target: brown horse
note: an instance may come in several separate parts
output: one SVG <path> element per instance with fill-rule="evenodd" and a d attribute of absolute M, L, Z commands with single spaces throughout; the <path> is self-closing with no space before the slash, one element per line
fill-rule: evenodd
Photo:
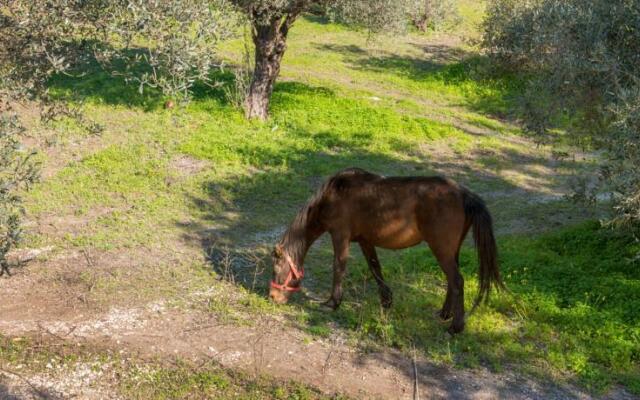
<path fill-rule="evenodd" d="M 448 179 L 440 177 L 384 177 L 356 168 L 341 171 L 329 178 L 298 214 L 274 250 L 274 272 L 270 290 L 270 298 L 277 303 L 285 303 L 293 291 L 298 291 L 304 274 L 303 264 L 308 248 L 325 232 L 330 232 L 334 252 L 332 297 L 324 304 L 336 310 L 342 300 L 342 282 L 345 272 L 350 242 L 358 242 L 379 288 L 382 306 L 388 308 L 392 303 L 392 292 L 384 280 L 375 247 L 390 249 L 402 249 L 417 245 L 423 241 L 427 243 L 447 277 L 447 295 L 439 315 L 444 320 L 454 318 L 448 332 L 457 333 L 464 329 L 464 281 L 459 269 L 459 249 L 469 229 L 473 225 L 473 234 L 479 257 L 479 291 L 474 307 L 487 298 L 492 286 L 503 288 L 496 259 L 497 251 L 492 226 L 492 219 L 483 201 L 476 194 Z"/>

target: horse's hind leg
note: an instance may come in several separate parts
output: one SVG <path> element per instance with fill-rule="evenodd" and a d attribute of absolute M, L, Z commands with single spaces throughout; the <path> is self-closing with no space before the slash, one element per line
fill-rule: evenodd
<path fill-rule="evenodd" d="M 448 330 L 452 334 L 461 332 L 464 328 L 464 280 L 459 270 L 457 252 L 457 248 L 451 248 L 450 244 L 434 240 L 428 243 L 437 260 L 446 276 L 448 289 L 441 316 L 447 316 L 448 312 L 452 313 L 453 320 Z"/>
<path fill-rule="evenodd" d="M 438 317 L 444 321 L 450 320 L 453 316 L 452 288 L 450 284 L 447 281 L 447 290 L 445 300 L 441 309 L 438 313 Z M 457 253 L 455 258 L 457 266 L 459 266 L 459 259 Z M 443 267 L 443 271 L 446 275 L 446 272 Z"/>
<path fill-rule="evenodd" d="M 438 316 L 441 320 L 446 321 L 452 318 L 453 315 L 452 302 L 451 288 L 449 284 L 447 284 L 447 290 L 445 300 L 441 309 L 438 313 Z"/>
<path fill-rule="evenodd" d="M 453 320 L 448 330 L 452 334 L 461 332 L 464 328 L 464 280 L 459 270 L 458 264 L 455 260 L 455 257 L 442 260 L 438 260 L 446 275 L 451 298 L 450 308 L 453 314 Z"/>
<path fill-rule="evenodd" d="M 381 303 L 384 308 L 390 308 L 392 304 L 392 292 L 385 282 L 382 274 L 381 267 L 376 251 L 374 246 L 367 242 L 359 242 L 361 249 L 370 269 L 379 288 Z"/>
<path fill-rule="evenodd" d="M 349 239 L 339 234 L 331 234 L 334 253 L 333 276 L 333 284 L 331 297 L 324 304 L 334 310 L 338 308 L 342 299 L 342 283 L 346 270 L 346 264 L 349 252 Z"/>

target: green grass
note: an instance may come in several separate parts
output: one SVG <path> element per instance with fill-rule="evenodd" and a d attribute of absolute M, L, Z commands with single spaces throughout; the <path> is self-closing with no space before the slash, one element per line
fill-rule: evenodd
<path fill-rule="evenodd" d="M 432 359 L 458 367 L 486 366 L 496 371 L 515 368 L 536 375 L 574 381 L 599 393 L 614 384 L 622 384 L 636 393 L 640 388 L 640 371 L 637 366 L 640 355 L 640 296 L 640 263 L 629 261 L 640 247 L 631 237 L 600 228 L 598 223 L 589 223 L 544 235 L 534 240 L 519 235 L 499 240 L 501 270 L 510 292 L 494 295 L 492 301 L 469 319 L 465 333 L 451 339 L 444 334 L 444 327 L 431 315 L 441 306 L 444 299 L 444 277 L 433 256 L 423 247 L 395 253 L 384 252 L 382 256 L 383 270 L 395 294 L 393 308 L 386 313 L 380 308 L 376 286 L 361 256 L 357 255 L 350 265 L 345 292 L 345 302 L 337 312 L 331 313 L 301 302 L 299 322 L 312 334 L 324 336 L 335 323 L 358 339 L 366 342 L 409 349 L 415 346 L 422 349 Z M 475 250 L 465 247 L 460 257 L 466 282 L 466 302 L 469 309 L 477 288 Z M 320 275 L 327 285 L 330 276 L 309 269 L 310 280 Z"/>
<path fill-rule="evenodd" d="M 594 170 L 589 161 L 550 162 L 551 151 L 523 139 L 520 129 L 506 119 L 520 87 L 518 79 L 512 76 L 486 77 L 487 60 L 465 45 L 442 47 L 440 56 L 425 55 L 431 39 L 423 35 L 369 40 L 365 34 L 309 18 L 298 22 L 293 30 L 281 77 L 273 96 L 271 118 L 266 122 L 246 121 L 241 112 L 226 102 L 223 89 L 197 88 L 192 104 L 176 110 L 162 110 L 163 97 L 151 90 L 140 96 L 134 88 L 95 69 L 80 79 L 61 77 L 52 81 L 52 92 L 63 99 L 73 93 L 86 98 L 85 113 L 106 128 L 100 137 L 89 136 L 72 123 L 61 122 L 53 129 L 64 134 L 43 155 L 44 163 L 56 168 L 26 196 L 27 215 L 34 220 L 60 219 L 64 222 L 49 234 L 30 233 L 28 245 L 55 245 L 58 251 L 96 250 L 123 253 L 143 249 L 170 251 L 177 244 L 196 250 L 174 255 L 177 260 L 158 260 L 148 273 L 116 273 L 93 284 L 93 297 L 146 299 L 153 296 L 172 296 L 218 283 L 192 257 L 228 246 L 231 252 L 264 254 L 297 210 L 325 177 L 344 167 L 357 166 L 388 175 L 447 173 L 485 196 L 499 232 L 503 275 L 514 295 L 501 294 L 470 319 L 465 333 L 450 340 L 432 315 L 444 300 L 443 275 L 425 246 L 396 253 L 382 252 L 382 264 L 396 295 L 392 310 L 383 312 L 362 258 L 356 254 L 350 262 L 344 305 L 333 314 L 298 296 L 292 306 L 275 308 L 264 300 L 269 267 L 259 273 L 257 286 L 253 280 L 254 264 L 231 265 L 239 289 L 209 300 L 205 309 L 234 323 L 249 324 L 253 315 L 283 313 L 291 323 L 315 337 L 327 337 L 336 329 L 362 345 L 417 346 L 429 359 L 459 368 L 485 366 L 498 371 L 512 368 L 548 379 L 571 380 L 600 393 L 617 382 L 640 394 L 638 265 L 624 261 L 639 246 L 626 238 L 588 224 L 553 232 L 563 225 L 594 216 L 559 198 L 573 173 Z M 192 373 L 180 366 L 175 370 L 154 370 L 143 377 L 142 398 L 182 397 L 187 386 L 197 386 L 204 396 L 224 392 L 224 382 L 234 379 L 209 369 Z M 327 295 L 330 281 L 330 246 L 324 241 L 313 249 L 307 261 L 309 275 L 304 284 L 315 294 Z M 462 255 L 469 304 L 476 290 L 475 254 L 466 246 Z M 174 161 L 185 157 L 202 167 L 183 171 Z M 292 388 L 272 394 L 283 398 L 306 398 Z M 239 43 L 229 43 L 224 52 L 233 61 Z M 475 17 L 479 11 L 466 3 L 465 13 Z M 221 81 L 232 84 L 230 73 L 217 75 Z M 205 266 L 221 272 L 219 263 Z M 164 292 L 162 281 L 172 282 Z"/>

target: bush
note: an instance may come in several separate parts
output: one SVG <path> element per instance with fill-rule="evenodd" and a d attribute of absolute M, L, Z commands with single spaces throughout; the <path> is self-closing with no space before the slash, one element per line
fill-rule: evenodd
<path fill-rule="evenodd" d="M 5 112 L 0 115 L 0 276 L 9 272 L 9 266 L 6 257 L 7 253 L 16 245 L 20 238 L 20 218 L 22 214 L 20 191 L 30 185 L 36 178 L 37 174 L 35 164 L 32 160 L 33 153 L 24 152 L 21 148 L 19 140 L 22 130 L 15 116 Z"/>
<path fill-rule="evenodd" d="M 491 57 L 503 67 L 527 74 L 530 78 L 522 104 L 525 127 L 541 136 L 545 136 L 553 126 L 563 126 L 577 144 L 603 151 L 600 187 L 611 193 L 616 213 L 612 222 L 638 230 L 640 223 L 640 147 L 640 3 L 636 1 L 615 0 L 497 0 L 490 5 L 484 25 L 483 45 Z"/>
<path fill-rule="evenodd" d="M 144 0 L 129 0 L 127 1 L 111 1 L 102 12 L 110 17 L 103 17 L 103 25 L 99 37 L 101 46 L 95 46 L 95 52 L 103 67 L 114 74 L 124 76 L 127 81 L 137 83 L 141 92 L 146 86 L 160 89 L 165 95 L 185 99 L 189 97 L 192 86 L 197 82 L 208 84 L 215 84 L 211 79 L 211 70 L 222 66 L 220 60 L 216 58 L 218 44 L 227 39 L 235 32 L 237 19 L 225 1 L 183 0 L 148 1 Z"/>

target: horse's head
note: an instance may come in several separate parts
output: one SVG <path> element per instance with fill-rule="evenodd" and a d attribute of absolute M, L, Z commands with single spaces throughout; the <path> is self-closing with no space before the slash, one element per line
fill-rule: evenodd
<path fill-rule="evenodd" d="M 271 300 L 278 304 L 283 304 L 287 302 L 292 292 L 299 291 L 304 273 L 302 266 L 297 266 L 293 261 L 291 257 L 281 244 L 276 244 L 272 254 L 273 258 L 273 277 L 270 286 L 270 291 L 269 296 Z"/>

